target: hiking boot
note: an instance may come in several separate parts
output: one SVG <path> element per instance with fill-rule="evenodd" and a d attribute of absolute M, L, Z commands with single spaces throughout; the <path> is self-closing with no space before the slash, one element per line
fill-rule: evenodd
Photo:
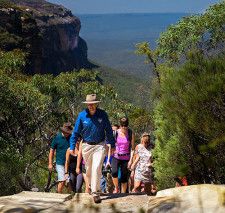
<path fill-rule="evenodd" d="M 119 187 L 115 187 L 113 191 L 113 193 L 119 193 L 120 192 Z"/>
<path fill-rule="evenodd" d="M 95 203 L 101 203 L 101 201 L 100 196 L 94 196 L 93 199 Z"/>

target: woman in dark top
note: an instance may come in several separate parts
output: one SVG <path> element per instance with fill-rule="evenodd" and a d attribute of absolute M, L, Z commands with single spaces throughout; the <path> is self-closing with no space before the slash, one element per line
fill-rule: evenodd
<path fill-rule="evenodd" d="M 79 145 L 80 141 L 79 140 L 76 144 L 75 151 L 75 155 L 71 155 L 70 153 L 70 149 L 69 147 L 66 154 L 65 171 L 65 177 L 66 181 L 68 178 L 68 174 L 70 177 L 70 182 L 71 188 L 73 192 L 81 192 L 81 190 L 83 182 L 83 174 L 78 174 L 76 173 L 77 161 L 79 149 Z"/>

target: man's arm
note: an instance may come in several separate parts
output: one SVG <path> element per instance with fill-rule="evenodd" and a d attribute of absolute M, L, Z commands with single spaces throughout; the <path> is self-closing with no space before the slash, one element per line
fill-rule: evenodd
<path fill-rule="evenodd" d="M 75 153 L 75 149 L 76 143 L 78 139 L 80 136 L 81 131 L 83 126 L 82 127 L 81 115 L 79 114 L 77 119 L 75 125 L 73 132 L 70 138 L 70 153 L 73 154 Z"/>
<path fill-rule="evenodd" d="M 108 156 L 106 166 L 107 168 L 107 165 L 112 166 L 110 164 L 111 150 L 111 144 L 106 144 L 108 147 Z"/>
<path fill-rule="evenodd" d="M 67 181 L 69 170 L 68 172 L 69 167 L 70 157 L 69 159 L 70 155 L 70 151 L 68 147 L 66 154 L 65 168 L 65 178 Z"/>
<path fill-rule="evenodd" d="M 49 159 L 49 167 L 48 168 L 51 172 L 53 170 L 53 166 L 52 162 L 54 154 L 54 149 L 50 148 Z"/>
<path fill-rule="evenodd" d="M 81 165 L 82 155 L 82 140 L 79 145 L 79 149 L 77 159 L 76 172 L 77 174 L 81 174 L 80 165 Z"/>

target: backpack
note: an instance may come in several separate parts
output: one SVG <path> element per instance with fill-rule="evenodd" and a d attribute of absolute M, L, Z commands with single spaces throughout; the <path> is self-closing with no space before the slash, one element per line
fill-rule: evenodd
<path fill-rule="evenodd" d="M 128 129 L 128 139 L 130 142 L 130 148 L 131 148 L 132 134 L 132 130 L 130 129 Z M 116 141 L 117 141 L 118 133 L 118 131 L 117 130 L 113 130 L 113 135 Z"/>

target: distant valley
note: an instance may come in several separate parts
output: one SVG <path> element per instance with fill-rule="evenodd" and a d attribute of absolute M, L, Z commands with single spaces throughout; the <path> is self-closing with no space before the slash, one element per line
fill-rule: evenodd
<path fill-rule="evenodd" d="M 171 24 L 176 24 L 177 21 L 184 16 L 190 14 L 182 13 L 154 13 L 152 14 L 109 14 L 93 15 L 75 14 L 81 21 L 81 27 L 80 36 L 87 42 L 88 50 L 88 57 L 93 60 L 112 68 L 125 71 L 145 79 L 151 81 L 154 76 L 149 65 L 144 63 L 144 57 L 135 55 L 135 44 L 139 42 L 148 42 L 153 50 L 156 46 L 156 41 L 161 32 L 166 30 L 167 26 Z"/>

